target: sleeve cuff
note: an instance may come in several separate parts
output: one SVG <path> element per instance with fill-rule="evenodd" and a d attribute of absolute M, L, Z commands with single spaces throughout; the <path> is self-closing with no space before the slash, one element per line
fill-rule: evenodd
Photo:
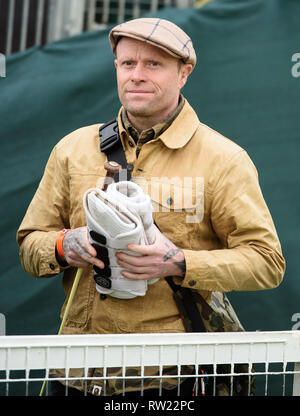
<path fill-rule="evenodd" d="M 69 263 L 68 265 L 68 262 L 61 259 L 57 251 L 57 248 L 55 244 L 55 253 L 56 259 L 59 265 L 64 268 L 68 267 Z"/>
<path fill-rule="evenodd" d="M 197 290 L 206 290 L 204 280 L 207 273 L 207 269 L 206 262 L 201 259 L 201 252 L 199 251 L 188 250 L 182 249 L 185 257 L 186 267 L 186 273 L 184 278 L 180 281 L 181 286 L 186 287 Z"/>
<path fill-rule="evenodd" d="M 57 237 L 59 234 L 59 232 L 54 232 L 56 233 L 49 232 L 47 238 L 47 244 L 48 250 L 46 250 L 44 258 L 42 262 L 42 269 L 44 270 L 41 270 L 42 275 L 53 275 L 61 273 L 61 272 L 71 266 L 66 262 L 58 261 L 58 256 L 56 256 L 56 243 Z"/>

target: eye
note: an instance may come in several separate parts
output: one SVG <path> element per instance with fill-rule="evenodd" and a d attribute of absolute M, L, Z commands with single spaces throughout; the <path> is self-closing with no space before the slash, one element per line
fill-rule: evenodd
<path fill-rule="evenodd" d="M 155 61 L 151 61 L 151 63 L 150 63 L 152 67 L 158 67 L 159 66 L 159 62 Z"/>
<path fill-rule="evenodd" d="M 128 68 L 132 66 L 133 64 L 134 63 L 130 60 L 126 60 L 122 62 L 122 66 L 126 68 Z"/>

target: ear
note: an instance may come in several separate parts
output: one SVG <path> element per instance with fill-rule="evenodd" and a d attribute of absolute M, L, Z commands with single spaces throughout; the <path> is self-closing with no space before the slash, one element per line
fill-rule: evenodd
<path fill-rule="evenodd" d="M 192 64 L 182 64 L 181 66 L 180 73 L 179 82 L 180 90 L 184 86 L 187 80 L 188 76 L 189 76 L 193 69 L 193 68 Z"/>
<path fill-rule="evenodd" d="M 117 59 L 114 60 L 114 65 L 116 69 L 118 68 Z"/>

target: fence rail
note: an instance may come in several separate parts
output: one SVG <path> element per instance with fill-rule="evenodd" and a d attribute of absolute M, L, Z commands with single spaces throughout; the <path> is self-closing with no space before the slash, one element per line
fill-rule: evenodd
<path fill-rule="evenodd" d="M 87 382 L 94 378 L 89 375 L 89 368 L 103 368 L 103 375 L 97 379 L 106 382 L 111 379 L 108 369 L 117 367 L 122 369 L 120 377 L 123 381 L 132 378 L 138 379 L 143 384 L 145 369 L 149 366 L 156 366 L 158 370 L 157 378 L 161 380 L 165 377 L 163 369 L 173 365 L 178 371 L 172 376 L 178 380 L 184 377 L 181 369 L 185 366 L 193 366 L 195 370 L 192 376 L 198 383 L 202 376 L 197 370 L 199 366 L 212 365 L 213 372 L 209 375 L 215 381 L 220 375 L 217 370 L 218 365 L 228 364 L 230 371 L 225 375 L 231 378 L 231 386 L 238 374 L 233 370 L 236 364 L 247 364 L 247 371 L 242 374 L 250 378 L 253 374 L 251 366 L 255 366 L 255 377 L 260 385 L 257 395 L 300 395 L 300 331 L 284 331 L 280 332 L 209 333 L 101 335 L 24 336 L 0 336 L 0 395 L 21 394 L 14 392 L 14 386 L 25 384 L 24 395 L 30 395 L 29 383 L 41 386 L 43 380 L 53 380 L 50 375 L 52 369 L 65 369 L 65 375 L 60 381 L 74 380 L 71 369 L 84 369 L 79 379 Z M 127 375 L 126 369 L 133 367 L 141 369 L 138 376 Z M 280 384 L 275 393 L 272 384 Z M 196 391 L 201 394 L 201 387 Z M 35 372 L 42 369 L 42 373 Z"/>
<path fill-rule="evenodd" d="M 154 13 L 161 8 L 169 6 L 174 7 L 190 7 L 194 5 L 197 0 L 16 0 L 0 0 L 0 52 L 7 55 L 16 52 L 23 51 L 27 48 L 33 46 L 38 46 L 67 37 L 79 34 L 85 31 L 91 31 L 105 28 L 110 24 L 120 23 L 125 20 L 137 18 L 148 12 Z"/>

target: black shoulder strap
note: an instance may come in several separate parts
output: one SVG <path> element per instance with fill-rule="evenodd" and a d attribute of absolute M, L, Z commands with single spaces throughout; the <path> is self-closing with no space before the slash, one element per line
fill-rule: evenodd
<path fill-rule="evenodd" d="M 165 279 L 173 291 L 173 295 L 183 321 L 187 332 L 206 332 L 206 329 L 202 319 L 200 311 L 198 308 L 196 303 L 193 298 L 191 290 L 187 288 L 175 284 L 172 277 L 168 275 Z"/>
<path fill-rule="evenodd" d="M 120 164 L 123 169 L 120 173 L 115 175 L 115 181 L 118 182 L 122 177 L 122 180 L 130 180 L 131 176 L 130 172 L 127 168 L 127 162 L 124 150 L 120 139 L 117 119 L 113 119 L 100 127 L 99 131 L 100 141 L 100 150 L 106 154 L 109 161 L 114 161 Z"/>

